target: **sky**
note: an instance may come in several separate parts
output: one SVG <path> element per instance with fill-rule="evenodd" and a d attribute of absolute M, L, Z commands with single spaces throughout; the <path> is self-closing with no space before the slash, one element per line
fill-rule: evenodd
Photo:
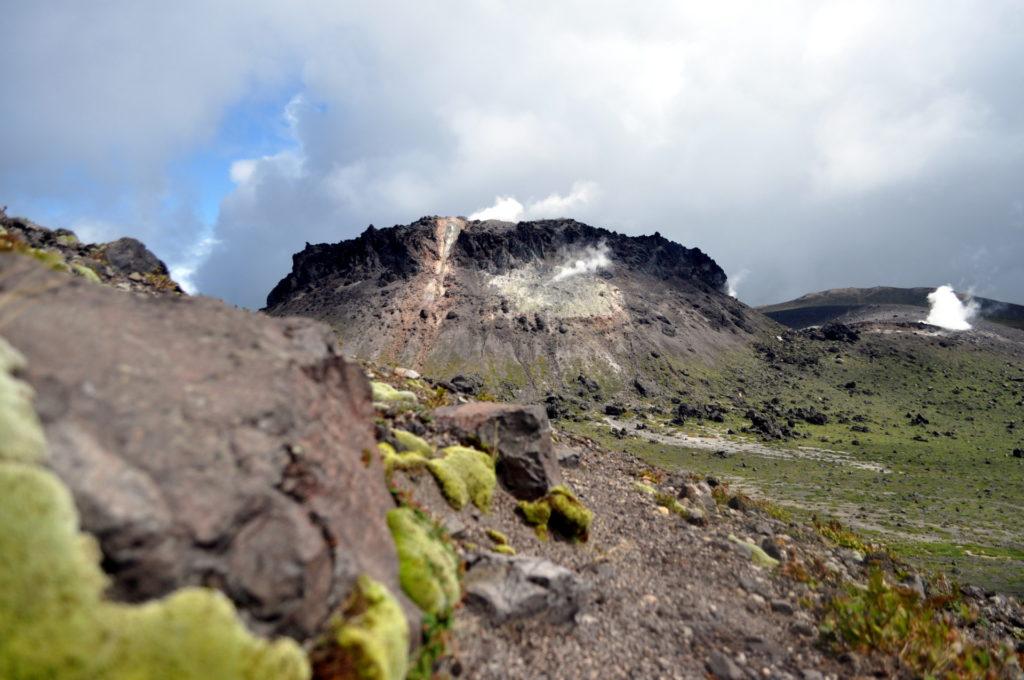
<path fill-rule="evenodd" d="M 72 228 L 85 240 L 100 241 L 130 235 L 145 241 L 190 289 L 257 309 L 306 242 L 338 242 L 374 225 L 406 224 L 426 214 L 512 218 L 569 217 L 629 234 L 655 233 L 711 254 L 730 276 L 730 288 L 748 304 L 767 304 L 825 288 L 852 286 L 952 286 L 990 297 L 1024 304 L 1024 4 L 1021 0 L 798 2 L 443 0 L 420 2 L 337 0 L 160 0 L 8 0 L 0 30 L 0 205 L 46 226 Z"/>

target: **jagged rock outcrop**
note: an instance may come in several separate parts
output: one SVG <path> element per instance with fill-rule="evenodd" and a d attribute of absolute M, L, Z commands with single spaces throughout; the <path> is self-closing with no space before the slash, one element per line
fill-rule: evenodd
<path fill-rule="evenodd" d="M 270 319 L 203 298 L 140 295 L 113 289 L 40 267 L 32 258 L 0 254 L 0 315 L 5 337 L 29 359 L 24 378 L 37 391 L 36 406 L 49 446 L 47 463 L 71 490 L 85 530 L 97 537 L 114 599 L 140 602 L 188 585 L 212 585 L 230 596 L 256 631 L 310 638 L 343 601 L 360 574 L 368 574 L 399 594 L 395 549 L 384 517 L 393 505 L 376 455 L 370 389 L 361 369 L 337 354 L 330 329 L 306 319 Z"/>
<path fill-rule="evenodd" d="M 673 243 L 659 235 L 632 237 L 566 219 L 514 223 L 431 216 L 409 225 L 383 229 L 369 228 L 358 238 L 336 244 L 308 245 L 293 257 L 293 270 L 268 295 L 267 311 L 273 315 L 305 315 L 328 322 L 338 333 L 347 355 L 396 362 L 443 380 L 458 374 L 481 381 L 487 393 L 540 399 L 550 389 L 565 392 L 580 374 L 613 392 L 636 383 L 653 392 L 678 380 L 678 359 L 710 362 L 730 348 L 746 345 L 752 337 L 773 324 L 724 293 L 726 275 L 705 253 Z"/>
<path fill-rule="evenodd" d="M 74 232 L 66 229 L 48 229 L 21 217 L 10 217 L 0 208 L 0 252 L 15 252 L 33 257 L 52 269 L 71 273 L 94 282 L 101 282 L 124 289 L 159 294 L 185 294 L 171 277 L 167 266 L 141 242 L 134 238 L 126 237 L 108 243 L 90 244 L 80 242 Z"/>

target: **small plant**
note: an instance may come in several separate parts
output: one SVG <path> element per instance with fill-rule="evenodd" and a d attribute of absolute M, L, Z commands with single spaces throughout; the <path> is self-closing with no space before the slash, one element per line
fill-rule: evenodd
<path fill-rule="evenodd" d="M 866 654 L 878 652 L 895 655 L 901 664 L 917 676 L 929 678 L 986 678 L 999 676 L 999 671 L 1014 659 L 1010 649 L 980 646 L 964 639 L 954 623 L 952 614 L 927 601 L 923 601 L 913 591 L 888 584 L 880 570 L 873 570 L 865 587 L 851 587 L 848 594 L 835 598 L 828 604 L 821 629 L 826 640 L 830 641 L 836 651 L 851 650 Z"/>
<path fill-rule="evenodd" d="M 838 546 L 852 549 L 862 553 L 866 553 L 870 552 L 870 545 L 866 543 L 853 531 L 843 526 L 840 522 L 833 520 L 823 523 L 815 519 L 814 526 L 817 532 L 823 537 Z"/>

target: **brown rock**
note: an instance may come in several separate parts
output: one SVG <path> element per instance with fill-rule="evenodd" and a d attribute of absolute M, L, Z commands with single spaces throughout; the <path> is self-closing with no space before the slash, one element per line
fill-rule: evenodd
<path fill-rule="evenodd" d="M 268 318 L 204 298 L 152 297 L 127 293 L 44 270 L 20 255 L 0 255 L 0 293 L 18 292 L 17 320 L 4 326 L 4 336 L 28 358 L 26 378 L 38 391 L 37 407 L 49 440 L 49 464 L 71 489 L 86 529 L 99 539 L 114 598 L 133 601 L 155 598 L 184 585 L 210 585 L 222 589 L 239 607 L 257 631 L 310 638 L 344 599 L 359 573 L 367 573 L 398 592 L 395 551 L 384 517 L 393 504 L 376 457 L 370 391 L 361 369 L 338 355 L 329 329 L 309 320 Z"/>
<path fill-rule="evenodd" d="M 498 454 L 497 471 L 499 478 L 510 493 L 521 499 L 534 499 L 544 495 L 550 487 L 560 483 L 561 475 L 551 442 L 551 429 L 544 407 L 486 402 L 475 402 L 467 404 L 441 408 L 434 412 L 438 426 L 452 432 L 462 440 L 473 443 Z"/>

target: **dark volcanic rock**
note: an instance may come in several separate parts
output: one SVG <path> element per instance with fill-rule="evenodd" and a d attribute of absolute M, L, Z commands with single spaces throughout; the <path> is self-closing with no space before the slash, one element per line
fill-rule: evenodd
<path fill-rule="evenodd" d="M 434 414 L 438 428 L 455 433 L 462 440 L 477 444 L 488 450 L 497 452 L 497 473 L 504 486 L 517 498 L 531 500 L 546 494 L 549 488 L 561 483 L 561 475 L 553 450 L 550 425 L 544 407 L 486 402 L 474 402 L 469 404 L 440 408 Z"/>
<path fill-rule="evenodd" d="M 125 237 L 112 242 L 103 247 L 103 252 L 108 263 L 120 273 L 125 275 L 135 272 L 145 274 L 167 275 L 169 273 L 165 264 L 158 258 L 141 242 L 133 238 Z"/>
<path fill-rule="evenodd" d="M 806 336 L 812 339 L 824 341 L 851 343 L 857 342 L 860 338 L 860 332 L 854 328 L 845 324 L 834 322 L 830 322 L 820 327 L 809 329 L 804 332 Z"/>
<path fill-rule="evenodd" d="M 799 407 L 801 408 L 791 409 L 788 413 L 789 417 L 797 420 L 801 420 L 813 425 L 824 425 L 828 423 L 828 416 L 825 414 L 811 407 Z"/>
<path fill-rule="evenodd" d="M 773 416 L 754 409 L 747 410 L 746 416 L 751 422 L 751 429 L 763 437 L 771 439 L 782 439 L 787 437 L 791 434 L 788 427 L 779 424 L 777 420 Z"/>
<path fill-rule="evenodd" d="M 26 378 L 37 391 L 37 408 L 49 442 L 48 464 L 70 488 L 82 518 L 83 529 L 97 536 L 114 599 L 137 601 L 158 597 L 184 585 L 210 585 L 225 591 L 257 630 L 309 638 L 317 633 L 361 573 L 372 575 L 398 593 L 395 550 L 384 517 L 393 504 L 377 457 L 364 455 L 375 449 L 370 388 L 360 368 L 338 356 L 330 329 L 309 320 L 266 318 L 206 298 L 134 296 L 63 274 L 41 271 L 30 259 L 0 254 L 2 286 L 45 294 L 45 304 L 27 304 L 3 335 L 29 358 Z"/>
<path fill-rule="evenodd" d="M 710 360 L 731 348 L 742 348 L 776 330 L 775 325 L 724 293 L 725 273 L 706 253 L 655 236 L 627 236 L 567 219 L 526 222 L 471 221 L 455 217 L 427 217 L 408 225 L 368 230 L 357 238 L 337 244 L 308 245 L 293 257 L 293 269 L 268 295 L 266 312 L 276 316 L 306 316 L 327 322 L 337 331 L 346 355 L 410 367 L 438 380 L 449 380 L 458 373 L 480 375 L 489 394 L 511 400 L 536 401 L 548 393 L 600 396 L 586 384 L 575 384 L 582 365 L 590 381 L 626 375 L 643 397 L 665 382 L 665 366 L 651 364 L 650 357 L 659 356 Z M 568 266 L 597 252 L 607 260 L 603 270 L 562 276 Z"/>

